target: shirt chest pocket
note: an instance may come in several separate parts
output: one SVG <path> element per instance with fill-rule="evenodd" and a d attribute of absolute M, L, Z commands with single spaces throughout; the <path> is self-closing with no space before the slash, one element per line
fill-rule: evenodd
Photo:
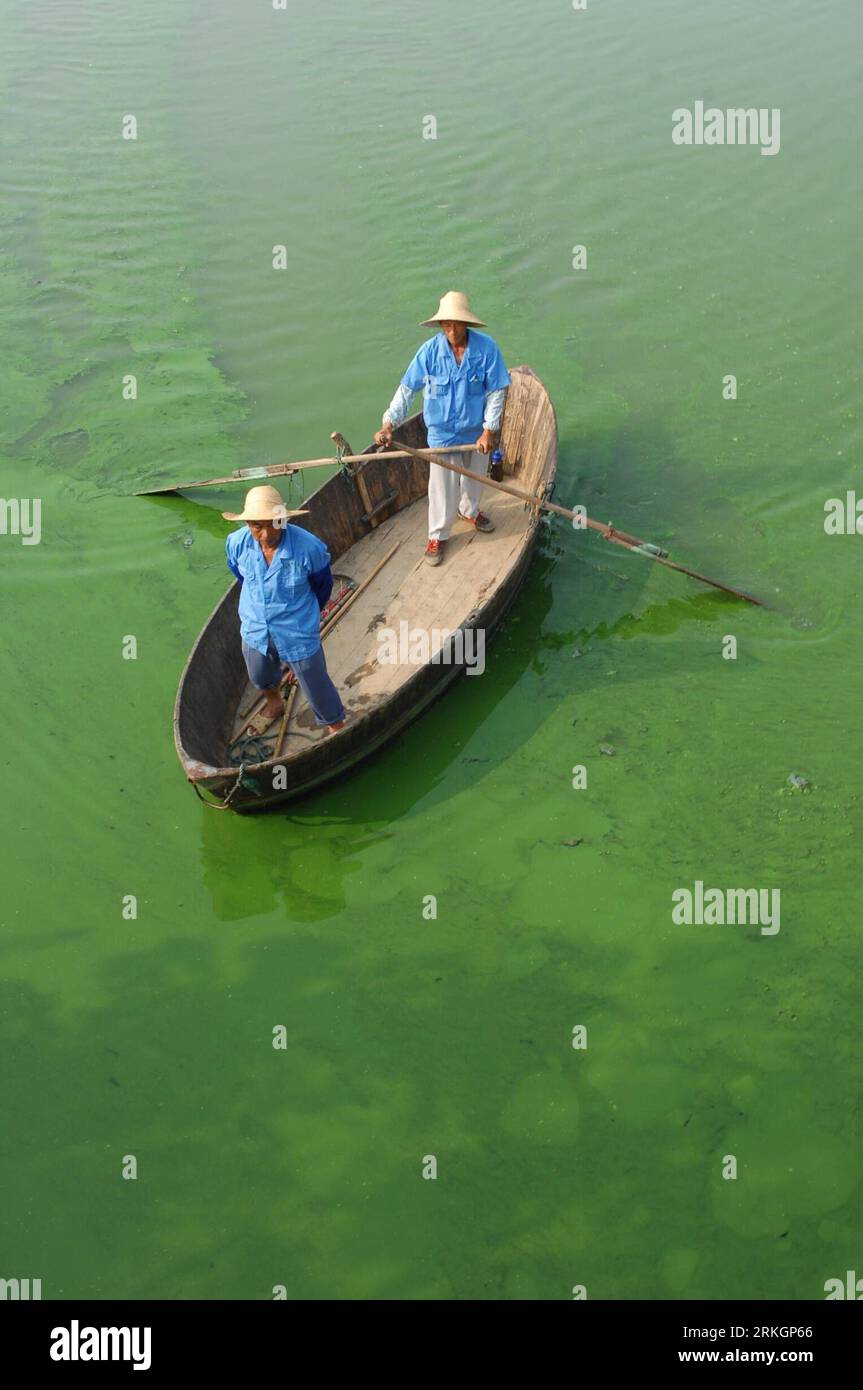
<path fill-rule="evenodd" d="M 281 599 L 288 602 L 295 600 L 308 588 L 308 573 L 305 566 L 301 562 L 294 560 L 282 561 L 278 569 L 278 574 L 274 576 L 274 588 Z"/>
<path fill-rule="evenodd" d="M 473 371 L 469 373 L 467 383 L 467 394 L 471 397 L 476 397 L 484 395 L 484 374 L 480 371 Z"/>
<path fill-rule="evenodd" d="M 243 590 L 246 595 L 258 600 L 262 598 L 262 588 L 261 581 L 251 557 L 241 557 L 237 564 L 242 578 Z"/>
<path fill-rule="evenodd" d="M 423 413 L 427 424 L 441 424 L 445 422 L 450 414 L 451 396 L 451 379 L 442 373 L 428 373 L 424 379 L 424 406 Z"/>

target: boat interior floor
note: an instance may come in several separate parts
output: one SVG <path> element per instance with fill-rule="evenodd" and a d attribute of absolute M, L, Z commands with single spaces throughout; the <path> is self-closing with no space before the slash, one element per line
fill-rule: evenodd
<path fill-rule="evenodd" d="M 465 520 L 457 520 L 445 545 L 443 563 L 433 568 L 423 558 L 427 541 L 428 503 L 425 494 L 385 521 L 332 562 L 334 570 L 359 586 L 398 542 L 398 548 L 324 640 L 327 668 L 348 713 L 362 713 L 392 694 L 417 668 L 409 663 L 382 663 L 377 659 L 382 646 L 376 634 L 384 626 L 398 634 L 403 621 L 409 628 L 456 630 L 479 605 L 489 588 L 500 580 L 515 561 L 531 517 L 524 503 L 503 493 L 487 494 L 482 508 L 496 526 L 492 533 L 479 532 Z M 282 762 L 328 735 L 326 728 L 319 728 L 301 691 L 296 692 L 281 755 Z M 248 711 L 255 703 L 255 688 L 248 682 L 240 698 L 231 739 L 236 739 L 248 723 Z M 272 741 L 280 725 L 278 721 L 268 731 Z"/>

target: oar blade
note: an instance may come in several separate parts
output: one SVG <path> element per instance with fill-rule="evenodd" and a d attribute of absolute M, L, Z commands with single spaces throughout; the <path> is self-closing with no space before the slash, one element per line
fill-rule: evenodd
<path fill-rule="evenodd" d="M 134 496 L 150 496 L 178 494 L 186 490 L 231 484 L 238 480 L 233 477 L 219 477 L 210 479 L 184 482 L 152 488 L 138 490 L 130 495 Z"/>
<path fill-rule="evenodd" d="M 140 489 L 133 492 L 130 496 L 148 496 L 171 495 L 178 492 L 178 485 L 169 485 L 153 488 Z"/>
<path fill-rule="evenodd" d="M 738 599 L 746 601 L 757 606 L 764 606 L 763 601 L 743 590 L 709 578 L 692 569 L 660 556 L 654 556 L 659 562 L 700 582 L 722 591 Z"/>

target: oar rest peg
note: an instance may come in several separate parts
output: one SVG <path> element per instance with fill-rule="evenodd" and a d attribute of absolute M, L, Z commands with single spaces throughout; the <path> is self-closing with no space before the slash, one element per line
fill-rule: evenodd
<path fill-rule="evenodd" d="M 382 515 L 398 497 L 398 490 L 392 490 L 374 504 L 365 479 L 362 475 L 363 464 L 341 463 L 342 469 L 356 486 L 365 509 L 360 518 L 364 523 L 375 529 L 382 519 Z M 340 462 L 343 456 L 351 456 L 354 452 L 343 434 L 336 431 L 331 433 L 330 438 L 337 448 Z"/>
<path fill-rule="evenodd" d="M 331 434 L 331 441 L 335 443 L 338 450 L 347 455 L 351 455 L 353 451 L 346 439 L 341 433 L 336 431 Z"/>
<path fill-rule="evenodd" d="M 345 456 L 351 456 L 353 452 L 350 445 L 343 434 L 335 430 L 330 436 L 331 441 L 335 444 L 337 451 L 337 460 L 343 474 L 353 483 L 357 467 L 354 463 L 345 461 Z"/>

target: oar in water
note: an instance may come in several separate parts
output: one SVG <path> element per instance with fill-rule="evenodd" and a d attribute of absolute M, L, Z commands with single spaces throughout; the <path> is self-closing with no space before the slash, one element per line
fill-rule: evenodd
<path fill-rule="evenodd" d="M 342 454 L 342 455 L 295 462 L 287 462 L 235 470 L 232 475 L 138 490 L 132 496 L 165 495 L 197 488 L 220 486 L 240 482 L 291 475 L 299 470 L 356 463 L 368 464 L 375 455 L 371 454 Z M 411 453 L 424 458 L 433 457 L 434 451 L 430 449 L 417 451 L 398 448 L 387 453 L 389 457 L 408 457 Z M 454 446 L 452 451 L 473 452 L 474 445 Z"/>
<path fill-rule="evenodd" d="M 611 523 L 603 524 L 550 501 L 541 496 L 526 493 L 507 484 L 498 482 L 447 461 L 431 451 L 417 451 L 401 443 L 400 450 L 414 457 L 425 459 L 431 454 L 430 461 L 457 474 L 480 481 L 486 486 L 516 497 L 529 504 L 578 522 L 579 526 L 594 530 L 605 538 L 627 549 L 643 555 L 679 572 L 745 601 L 761 606 L 760 600 L 742 590 L 714 580 L 690 568 L 669 559 L 668 553 L 660 547 L 637 538 L 615 528 Z"/>

